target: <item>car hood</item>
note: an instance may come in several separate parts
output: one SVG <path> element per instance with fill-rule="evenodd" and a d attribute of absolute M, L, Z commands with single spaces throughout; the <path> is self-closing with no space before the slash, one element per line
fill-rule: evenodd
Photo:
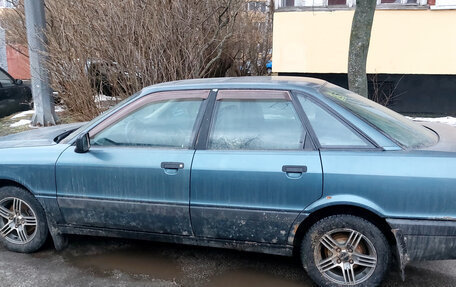
<path fill-rule="evenodd" d="M 447 124 L 439 123 L 420 123 L 423 125 L 435 131 L 439 136 L 439 142 L 432 146 L 421 149 L 423 150 L 439 151 L 448 152 L 456 152 L 456 127 Z"/>
<path fill-rule="evenodd" d="M 44 146 L 56 144 L 54 140 L 57 136 L 68 131 L 74 130 L 80 127 L 84 123 L 74 123 L 70 124 L 67 124 L 50 127 L 38 128 L 32 130 L 6 136 L 0 137 L 0 148 L 24 147 L 39 146 Z"/>

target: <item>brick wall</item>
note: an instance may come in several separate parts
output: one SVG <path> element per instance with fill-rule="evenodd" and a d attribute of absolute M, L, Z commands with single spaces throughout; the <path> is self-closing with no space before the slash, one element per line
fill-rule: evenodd
<path fill-rule="evenodd" d="M 17 79 L 27 80 L 31 78 L 30 71 L 29 58 L 22 54 L 28 54 L 28 50 L 26 47 L 18 46 L 12 47 L 7 45 L 6 49 L 8 68 L 8 73 L 12 76 Z"/>

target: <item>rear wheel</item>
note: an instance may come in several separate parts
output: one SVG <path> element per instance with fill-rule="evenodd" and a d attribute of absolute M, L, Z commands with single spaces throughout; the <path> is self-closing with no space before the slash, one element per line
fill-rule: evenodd
<path fill-rule="evenodd" d="M 0 242 L 8 249 L 12 251 L 27 253 L 33 252 L 39 249 L 45 243 L 48 233 L 46 219 L 44 211 L 38 201 L 28 192 L 20 188 L 12 186 L 0 188 Z"/>
<path fill-rule="evenodd" d="M 374 225 L 364 219 L 355 216 L 347 215 L 336 215 L 322 219 L 313 225 L 304 237 L 301 248 L 301 257 L 303 264 L 310 277 L 320 286 L 376 286 L 380 284 L 388 268 L 390 260 L 390 251 L 388 243 L 382 232 Z"/>

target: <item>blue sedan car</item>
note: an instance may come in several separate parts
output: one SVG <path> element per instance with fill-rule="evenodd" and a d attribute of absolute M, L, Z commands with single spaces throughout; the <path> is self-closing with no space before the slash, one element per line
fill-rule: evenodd
<path fill-rule="evenodd" d="M 10 251 L 33 252 L 39 249 L 50 233 L 57 249 L 64 248 L 66 234 L 125 237 L 227 248 L 300 257 L 304 268 L 317 284 L 323 286 L 372 286 L 380 284 L 394 258 L 402 270 L 410 260 L 456 259 L 456 128 L 444 125 L 415 123 L 388 109 L 339 87 L 317 79 L 280 77 L 250 77 L 178 81 L 147 87 L 89 123 L 45 128 L 0 138 L 0 240 Z"/>

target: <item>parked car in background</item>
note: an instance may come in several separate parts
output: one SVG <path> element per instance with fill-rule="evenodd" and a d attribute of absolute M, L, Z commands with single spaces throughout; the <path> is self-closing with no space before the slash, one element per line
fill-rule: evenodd
<path fill-rule="evenodd" d="M 50 231 L 57 248 L 61 248 L 65 234 L 127 237 L 243 250 L 300 257 L 309 276 L 320 286 L 375 286 L 380 284 L 395 257 L 402 270 L 410 260 L 456 259 L 456 131 L 454 127 L 431 123 L 415 123 L 388 109 L 344 89 L 317 79 L 285 77 L 246 77 L 179 81 L 151 86 L 144 89 L 88 123 L 40 129 L 0 138 L 0 240 L 10 251 L 33 252 L 42 247 Z"/>
<path fill-rule="evenodd" d="M 9 75 L 6 71 L 0 68 L 0 117 L 4 117 L 12 114 L 19 111 L 29 110 L 32 106 L 32 95 L 30 87 L 25 85 L 22 80 L 15 79 Z"/>

